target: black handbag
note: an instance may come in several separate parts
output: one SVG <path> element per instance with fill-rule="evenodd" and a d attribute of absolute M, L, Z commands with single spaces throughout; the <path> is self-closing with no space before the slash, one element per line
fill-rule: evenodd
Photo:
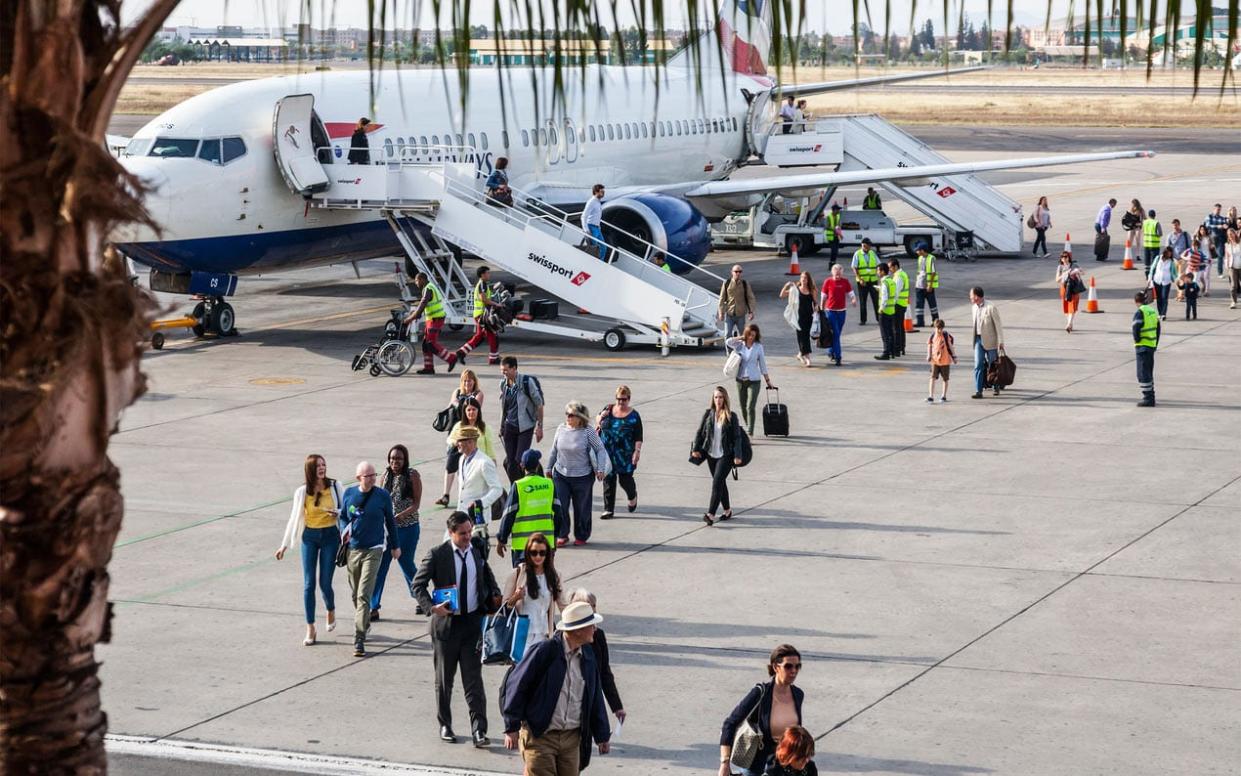
<path fill-rule="evenodd" d="M 447 432 L 454 424 L 460 420 L 460 412 L 458 404 L 454 403 L 438 412 L 432 424 L 433 429 L 442 433 Z"/>

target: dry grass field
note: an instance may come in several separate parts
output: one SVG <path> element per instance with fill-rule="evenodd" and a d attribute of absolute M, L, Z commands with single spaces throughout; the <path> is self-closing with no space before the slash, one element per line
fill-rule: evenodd
<path fill-rule="evenodd" d="M 1144 69 L 1109 71 L 1067 68 L 1002 68 L 929 80 L 937 89 L 923 92 L 877 88 L 831 93 L 809 99 L 813 113 L 852 112 L 881 113 L 890 120 L 901 123 L 1092 126 L 1184 126 L 1237 128 L 1241 123 L 1241 92 L 1231 86 L 1223 97 L 1219 95 L 1220 71 L 1203 72 L 1199 96 L 1193 100 L 1187 92 L 1168 94 L 1150 87 L 1192 87 L 1192 73 L 1185 71 L 1156 71 L 1148 82 Z M 139 66 L 119 97 L 118 113 L 155 115 L 192 96 L 218 87 L 219 83 L 194 83 L 196 79 L 249 79 L 314 71 L 307 63 L 259 65 L 239 63 L 200 63 L 176 67 Z M 786 68 L 781 74 L 782 80 L 808 82 L 845 79 L 908 71 L 904 69 L 838 68 Z M 1109 92 L 1088 91 L 1077 94 L 1056 91 L 1075 87 L 1109 88 Z M 366 67 L 359 63 L 332 63 L 331 71 Z M 995 92 L 978 91 L 978 86 L 995 86 Z M 184 85 L 166 83 L 166 79 L 185 79 Z M 161 84 L 143 81 L 150 78 L 161 78 Z M 962 91 L 940 88 L 962 85 Z"/>

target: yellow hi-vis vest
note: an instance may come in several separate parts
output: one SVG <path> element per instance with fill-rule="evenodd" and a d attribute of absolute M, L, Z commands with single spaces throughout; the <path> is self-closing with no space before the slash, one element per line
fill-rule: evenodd
<path fill-rule="evenodd" d="M 879 311 L 886 315 L 894 315 L 896 306 L 896 285 L 894 279 L 890 276 L 884 276 L 881 280 L 887 290 L 887 297 L 885 305 Z"/>
<path fill-rule="evenodd" d="M 1149 305 L 1142 305 L 1138 308 L 1143 316 L 1142 326 L 1139 333 L 1139 338 L 1135 343 L 1135 347 L 1148 347 L 1152 349 L 1156 349 L 1158 344 L 1157 334 L 1159 317 L 1157 311 Z"/>
<path fill-rule="evenodd" d="M 486 308 L 485 301 L 490 298 L 490 290 L 486 285 L 483 280 L 480 279 L 474 288 L 473 303 L 473 317 L 477 319 L 481 317 L 484 313 Z"/>
<path fill-rule="evenodd" d="M 924 274 L 925 278 L 925 288 L 928 290 L 933 290 L 939 287 L 939 277 L 935 267 L 935 256 L 929 252 L 924 256 L 920 256 L 918 260 L 918 265 L 919 272 Z"/>
<path fill-rule="evenodd" d="M 1143 237 L 1143 246 L 1146 248 L 1159 248 L 1161 240 L 1158 233 L 1159 227 L 1159 222 L 1155 219 L 1148 218 L 1144 220 L 1142 225 Z"/>
<path fill-rule="evenodd" d="M 444 306 L 442 294 L 432 281 L 427 280 L 427 288 L 431 294 L 431 299 L 424 309 L 423 313 L 425 320 L 438 320 L 446 318 L 446 311 Z"/>
<path fill-rule="evenodd" d="M 549 544 L 555 542 L 555 526 L 553 513 L 554 493 L 553 481 L 549 478 L 536 475 L 530 475 L 520 479 L 515 484 L 518 502 L 518 507 L 512 528 L 511 541 L 513 552 L 524 552 L 529 537 L 536 533 L 542 533 L 548 537 Z"/>
<path fill-rule="evenodd" d="M 908 307 L 910 281 L 907 273 L 902 268 L 895 273 L 895 277 L 900 278 L 901 284 L 896 304 L 903 307 Z"/>
<path fill-rule="evenodd" d="M 880 197 L 878 193 L 870 194 L 865 197 L 863 205 L 863 209 L 874 210 L 880 209 L 881 205 Z"/>
<path fill-rule="evenodd" d="M 825 242 L 834 242 L 837 240 L 836 231 L 840 226 L 841 220 L 841 214 L 838 212 L 829 212 L 826 216 Z"/>
<path fill-rule="evenodd" d="M 878 257 L 875 251 L 864 252 L 860 249 L 854 253 L 854 258 L 857 262 L 856 274 L 859 282 L 866 283 L 875 283 L 878 276 L 877 273 Z"/>

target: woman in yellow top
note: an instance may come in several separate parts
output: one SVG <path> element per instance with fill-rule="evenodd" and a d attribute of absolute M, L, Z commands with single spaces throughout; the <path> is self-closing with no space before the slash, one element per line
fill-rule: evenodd
<path fill-rule="evenodd" d="M 332 578 L 335 567 L 335 558 L 340 542 L 337 518 L 342 500 L 342 493 L 338 482 L 327 477 L 326 461 L 320 454 L 307 455 L 304 465 L 304 483 L 294 493 L 291 513 L 281 545 L 275 554 L 276 560 L 282 560 L 287 549 L 300 538 L 302 551 L 303 597 L 307 627 L 303 645 L 310 646 L 316 643 L 314 591 L 317 579 L 327 613 L 327 631 L 335 630 L 335 611 Z"/>

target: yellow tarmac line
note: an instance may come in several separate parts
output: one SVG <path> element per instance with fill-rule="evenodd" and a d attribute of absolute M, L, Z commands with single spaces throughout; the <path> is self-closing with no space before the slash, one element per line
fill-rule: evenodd
<path fill-rule="evenodd" d="M 258 331 L 289 328 L 325 322 L 332 320 L 337 320 L 360 316 L 382 311 L 389 311 L 392 307 L 392 303 L 379 306 L 371 307 L 353 311 L 349 311 L 279 323 L 257 327 L 252 331 Z"/>

